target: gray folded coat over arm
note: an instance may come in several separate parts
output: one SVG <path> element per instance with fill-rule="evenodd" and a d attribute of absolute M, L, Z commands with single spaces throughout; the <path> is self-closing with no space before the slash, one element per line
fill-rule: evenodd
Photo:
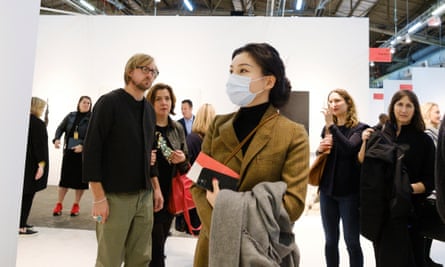
<path fill-rule="evenodd" d="M 253 266 L 257 267 L 286 266 L 299 266 L 299 251 L 292 230 L 292 225 L 282 202 L 286 187 L 285 182 L 262 182 L 254 187 L 252 191 L 242 192 L 237 192 L 229 190 L 221 190 L 218 194 L 212 216 L 209 244 L 209 267 Z"/>

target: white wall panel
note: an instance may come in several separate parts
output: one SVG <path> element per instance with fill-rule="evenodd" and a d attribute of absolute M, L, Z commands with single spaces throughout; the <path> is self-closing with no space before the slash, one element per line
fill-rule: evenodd
<path fill-rule="evenodd" d="M 171 84 L 177 94 L 178 102 L 185 98 L 191 98 L 194 102 L 195 112 L 201 104 L 208 102 L 214 105 L 218 113 L 227 113 L 237 109 L 231 104 L 225 92 L 225 85 L 229 72 L 232 50 L 250 42 L 268 42 L 277 48 L 286 64 L 288 76 L 293 86 L 293 91 L 310 91 L 310 131 L 312 152 L 318 145 L 320 132 L 324 121 L 320 111 L 329 91 L 335 88 L 345 88 L 351 93 L 357 103 L 359 115 L 362 120 L 375 119 L 366 117 L 369 104 L 368 83 L 369 72 L 368 63 L 368 20 L 361 18 L 309 18 L 287 17 L 208 17 L 88 16 L 40 16 L 38 43 L 33 91 L 37 95 L 49 99 L 51 109 L 49 130 L 51 138 L 58 124 L 68 112 L 73 110 L 80 95 L 89 94 L 95 102 L 101 94 L 124 85 L 123 78 L 124 65 L 130 56 L 139 52 L 147 53 L 155 57 L 161 74 L 156 81 Z M 50 179 L 55 185 L 58 181 L 61 152 L 51 148 L 52 165 Z M 176 107 L 177 118 L 181 117 L 179 102 Z"/>

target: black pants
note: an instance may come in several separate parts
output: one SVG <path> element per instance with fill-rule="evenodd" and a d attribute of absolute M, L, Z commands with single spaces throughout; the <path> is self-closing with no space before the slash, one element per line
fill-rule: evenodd
<path fill-rule="evenodd" d="M 22 198 L 21 210 L 20 223 L 20 228 L 24 228 L 26 226 L 27 222 L 29 216 L 33 201 L 34 195 L 35 197 L 35 192 L 31 193 L 23 193 Z"/>
<path fill-rule="evenodd" d="M 152 259 L 148 267 L 165 267 L 165 257 L 166 259 L 165 250 L 165 245 L 167 237 L 168 237 L 173 218 L 174 216 L 163 210 L 157 213 L 155 213 L 152 234 Z"/>

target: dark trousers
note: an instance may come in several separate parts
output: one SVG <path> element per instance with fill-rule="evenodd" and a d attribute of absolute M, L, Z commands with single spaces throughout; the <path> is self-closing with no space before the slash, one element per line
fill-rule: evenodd
<path fill-rule="evenodd" d="M 23 193 L 22 198 L 21 209 L 20 224 L 20 228 L 22 228 L 26 227 L 27 221 L 29 216 L 33 201 L 34 195 L 35 197 L 35 192 L 31 193 Z"/>
<path fill-rule="evenodd" d="M 165 257 L 166 259 L 165 250 L 165 245 L 167 237 L 168 237 L 173 218 L 173 215 L 169 214 L 164 210 L 155 213 L 152 234 L 152 259 L 148 267 L 165 267 Z"/>
<path fill-rule="evenodd" d="M 363 255 L 360 243 L 359 212 L 359 198 L 357 194 L 338 197 L 329 196 L 320 191 L 320 208 L 323 227 L 325 235 L 325 256 L 327 267 L 339 267 L 339 254 L 338 247 L 340 231 L 339 226 L 340 218 L 342 222 L 344 239 L 345 241 L 349 256 L 349 262 L 351 267 L 363 267 Z"/>

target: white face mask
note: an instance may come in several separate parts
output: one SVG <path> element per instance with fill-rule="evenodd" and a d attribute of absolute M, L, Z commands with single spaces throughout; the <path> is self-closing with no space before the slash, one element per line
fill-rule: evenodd
<path fill-rule="evenodd" d="M 243 107 L 247 105 L 253 101 L 256 95 L 264 91 L 264 89 L 258 92 L 254 93 L 250 92 L 250 82 L 257 81 L 265 77 L 258 78 L 260 79 L 251 80 L 251 78 L 234 74 L 231 74 L 226 84 L 226 91 L 229 97 L 233 104 Z"/>

